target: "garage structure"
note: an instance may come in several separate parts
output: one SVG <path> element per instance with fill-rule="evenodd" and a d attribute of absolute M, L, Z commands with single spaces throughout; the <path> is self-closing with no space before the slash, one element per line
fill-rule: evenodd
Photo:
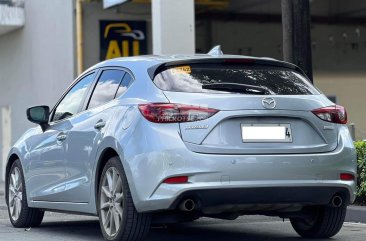
<path fill-rule="evenodd" d="M 131 0 L 104 10 L 102 2 L 83 3 L 84 34 L 84 69 L 101 60 L 98 52 L 100 45 L 98 24 L 99 20 L 146 21 L 147 27 L 147 54 L 176 53 L 207 53 L 214 45 L 221 45 L 224 53 L 246 55 L 272 57 L 280 60 L 284 59 L 282 22 L 283 14 L 281 0 L 198 0 L 194 1 L 190 0 Z M 349 123 L 355 123 L 356 129 L 356 139 L 366 139 L 366 113 L 363 109 L 363 94 L 366 87 L 366 63 L 364 59 L 366 55 L 366 2 L 359 0 L 313 0 L 309 2 L 311 18 L 310 30 L 311 34 L 310 45 L 312 60 L 314 84 L 336 103 L 346 107 L 349 115 Z M 165 48 L 154 47 L 156 43 Z M 191 15 L 194 7 L 194 16 Z M 295 50 L 300 46 L 294 46 Z M 98 51 L 89 51 L 91 49 Z"/>
<path fill-rule="evenodd" d="M 0 93 L 0 157 L 3 164 L 10 146 L 32 124 L 26 120 L 25 109 L 30 106 L 44 104 L 52 107 L 63 92 L 81 69 L 85 69 L 109 57 L 125 56 L 137 54 L 181 54 L 206 53 L 211 47 L 220 44 L 224 53 L 270 57 L 283 60 L 283 41 L 281 0 L 151 0 L 134 0 L 104 8 L 102 0 L 55 0 L 51 1 L 35 0 L 25 2 L 21 0 L 1 0 L 0 5 Z M 311 22 L 311 43 L 314 84 L 337 103 L 347 107 L 350 121 L 356 124 L 356 139 L 366 139 L 366 112 L 364 106 L 364 95 L 366 87 L 366 2 L 361 0 L 311 0 L 310 4 Z"/>

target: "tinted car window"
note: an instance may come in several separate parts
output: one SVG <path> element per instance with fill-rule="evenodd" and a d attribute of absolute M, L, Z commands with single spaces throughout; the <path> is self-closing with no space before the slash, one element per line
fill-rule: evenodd
<path fill-rule="evenodd" d="M 89 103 L 88 109 L 90 109 L 101 105 L 114 99 L 115 96 L 118 88 L 125 73 L 124 71 L 120 70 L 104 70 L 101 75 L 95 88 Z"/>
<path fill-rule="evenodd" d="M 132 82 L 132 78 L 130 74 L 126 73 L 118 89 L 116 96 L 116 98 L 120 97 L 127 89 Z"/>
<path fill-rule="evenodd" d="M 236 93 L 245 94 L 268 95 L 301 95 L 320 94 L 307 80 L 304 76 L 292 69 L 281 67 L 261 65 L 249 65 L 229 64 L 196 64 L 172 67 L 162 71 L 154 78 L 154 82 L 160 89 L 169 91 L 207 93 Z"/>
<path fill-rule="evenodd" d="M 82 79 L 75 85 L 73 87 L 66 95 L 56 108 L 52 121 L 56 121 L 61 120 L 67 117 L 69 117 L 79 112 L 80 108 L 83 103 L 84 97 L 86 96 L 88 88 L 92 83 L 94 79 L 95 75 L 95 73 L 93 73 L 88 75 Z"/>

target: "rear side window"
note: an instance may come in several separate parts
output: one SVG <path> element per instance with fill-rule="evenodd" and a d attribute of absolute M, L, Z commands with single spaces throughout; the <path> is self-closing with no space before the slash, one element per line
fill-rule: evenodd
<path fill-rule="evenodd" d="M 122 94 L 126 92 L 129 86 L 132 82 L 132 78 L 130 74 L 126 73 L 117 91 L 115 99 L 116 98 L 117 98 L 121 96 Z"/>
<path fill-rule="evenodd" d="M 125 75 L 125 72 L 121 70 L 104 70 L 100 76 L 97 84 L 94 90 L 88 106 L 88 109 L 90 109 L 101 105 L 110 101 L 114 99 L 115 95 L 124 75 Z"/>
<path fill-rule="evenodd" d="M 163 90 L 180 92 L 201 93 L 229 93 L 244 94 L 267 95 L 303 95 L 320 94 L 307 80 L 304 76 L 294 70 L 288 68 L 264 65 L 250 65 L 228 64 L 191 64 L 193 65 L 177 66 L 166 69 L 159 73 L 154 79 L 156 86 Z"/>

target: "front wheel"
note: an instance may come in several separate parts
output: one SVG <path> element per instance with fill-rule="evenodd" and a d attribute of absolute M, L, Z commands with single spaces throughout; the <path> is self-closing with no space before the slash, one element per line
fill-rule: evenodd
<path fill-rule="evenodd" d="M 43 219 L 44 211 L 34 208 L 28 207 L 24 176 L 20 160 L 16 160 L 11 167 L 8 177 L 7 184 L 7 200 L 9 217 L 11 222 L 13 226 L 18 228 L 31 227 L 35 227 L 40 225 Z"/>
<path fill-rule="evenodd" d="M 98 191 L 98 208 L 99 220 L 102 232 L 106 240 L 113 241 L 141 241 L 146 237 L 150 228 L 151 218 L 150 214 L 138 213 L 134 205 L 126 177 L 122 166 L 121 161 L 118 157 L 112 157 L 105 165 L 100 179 Z"/>
<path fill-rule="evenodd" d="M 305 238 L 329 238 L 335 235 L 339 232 L 342 227 L 345 218 L 347 206 L 343 205 L 339 207 L 324 206 L 316 207 L 312 207 L 311 213 L 313 213 L 313 217 L 311 220 L 307 220 L 296 218 L 290 219 L 292 225 L 296 232 L 301 236 Z"/>

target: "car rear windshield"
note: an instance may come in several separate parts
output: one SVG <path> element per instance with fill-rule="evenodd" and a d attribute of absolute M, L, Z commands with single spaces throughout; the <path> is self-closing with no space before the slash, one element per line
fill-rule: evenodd
<path fill-rule="evenodd" d="M 154 81 L 155 85 L 159 88 L 166 91 L 197 93 L 232 93 L 241 94 L 264 95 L 311 95 L 320 93 L 309 82 L 304 76 L 294 70 L 289 68 L 265 65 L 216 64 L 197 64 L 183 65 L 171 67 L 165 69 L 155 76 Z"/>

